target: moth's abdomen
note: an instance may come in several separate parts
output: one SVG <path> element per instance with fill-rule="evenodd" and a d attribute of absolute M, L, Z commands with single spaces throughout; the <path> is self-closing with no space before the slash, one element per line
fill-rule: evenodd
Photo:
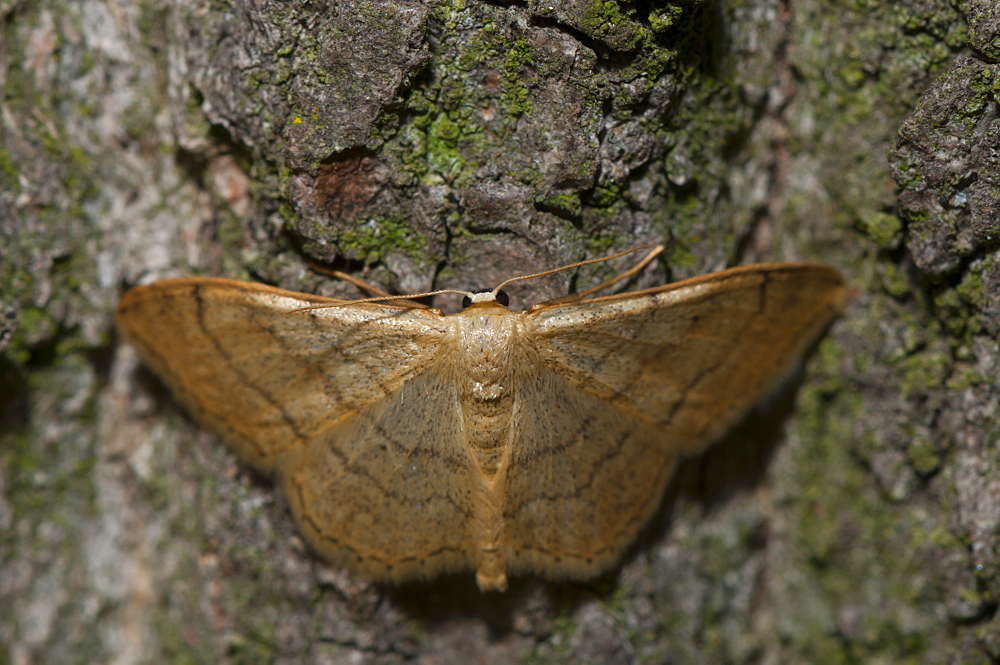
<path fill-rule="evenodd" d="M 492 480 L 496 473 L 502 460 L 509 437 L 513 397 L 510 390 L 501 391 L 499 398 L 483 400 L 476 398 L 462 400 L 463 417 L 469 445 L 478 466 L 488 481 Z"/>

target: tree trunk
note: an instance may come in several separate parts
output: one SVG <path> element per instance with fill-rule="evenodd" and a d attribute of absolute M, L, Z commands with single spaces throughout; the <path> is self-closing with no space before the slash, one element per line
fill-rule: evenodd
<path fill-rule="evenodd" d="M 991 0 L 871 2 L 679 0 L 649 4 L 568 0 L 545 2 L 176 2 L 172 4 L 0 0 L 0 231 L 0 663 L 213 663 L 466 662 L 679 663 L 1000 662 L 1000 422 L 995 378 L 1000 372 L 1000 157 L 1000 16 Z M 323 564 L 300 541 L 279 491 L 251 473 L 182 410 L 114 333 L 113 309 L 126 287 L 161 277 L 201 274 L 255 280 L 295 290 L 354 298 L 357 288 L 308 271 L 310 260 L 344 270 L 395 293 L 479 286 L 648 242 L 666 243 L 664 259 L 632 285 L 642 287 L 755 261 L 816 260 L 840 267 L 856 290 L 852 302 L 791 385 L 706 454 L 683 463 L 660 512 L 617 570 L 585 585 L 516 577 L 506 594 L 480 594 L 470 574 L 388 588 Z M 517 285 L 511 292 L 513 310 L 595 284 L 621 266 L 600 264 Z"/>

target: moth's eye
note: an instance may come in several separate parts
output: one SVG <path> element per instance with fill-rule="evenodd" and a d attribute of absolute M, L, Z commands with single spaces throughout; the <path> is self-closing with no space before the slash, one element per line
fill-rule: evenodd
<path fill-rule="evenodd" d="M 462 309 L 467 308 L 471 306 L 472 302 L 471 298 L 468 296 L 464 296 L 462 300 Z"/>
<path fill-rule="evenodd" d="M 510 299 L 508 295 L 505 291 L 501 290 L 497 293 L 496 302 L 505 307 L 509 306 Z"/>

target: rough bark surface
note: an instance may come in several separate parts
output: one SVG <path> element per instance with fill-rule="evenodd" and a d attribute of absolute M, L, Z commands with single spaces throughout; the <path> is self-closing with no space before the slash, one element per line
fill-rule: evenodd
<path fill-rule="evenodd" d="M 156 3 L 0 0 L 0 654 L 0 663 L 469 663 L 688 663 L 1000 663 L 1000 351 L 1000 228 L 999 17 L 994 1 L 759 0 L 428 2 L 393 0 L 293 3 L 272 0 Z M 852 304 L 790 386 L 706 455 L 684 463 L 657 518 L 617 571 L 586 585 L 517 579 L 507 594 L 479 594 L 470 575 L 388 589 L 325 566 L 306 550 L 267 480 L 253 477 L 177 407 L 113 332 L 112 311 L 125 287 L 152 279 L 193 273 L 252 279 L 300 290 L 355 298 L 357 289 L 310 273 L 306 262 L 318 260 L 404 294 L 439 287 L 471 288 L 648 241 L 667 243 L 664 265 L 638 280 L 647 285 L 759 260 L 821 260 L 841 268 L 858 290 Z M 602 264 L 525 284 L 511 293 L 516 308 L 593 284 L 616 269 Z"/>

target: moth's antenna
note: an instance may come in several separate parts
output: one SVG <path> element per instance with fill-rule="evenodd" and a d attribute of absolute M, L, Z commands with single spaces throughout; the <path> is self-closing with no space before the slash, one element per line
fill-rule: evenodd
<path fill-rule="evenodd" d="M 307 311 L 345 306 L 361 303 L 396 301 L 413 299 L 449 293 L 461 295 L 467 297 L 473 297 L 473 293 L 464 291 L 448 289 L 434 291 L 414 294 L 408 294 L 404 297 L 391 295 L 359 299 L 347 300 L 337 303 L 328 303 L 299 308 L 289 311 L 296 312 Z M 410 306 L 417 308 L 424 308 L 427 307 L 419 303 L 414 303 Z"/>
<path fill-rule="evenodd" d="M 292 311 L 303 311 L 342 306 L 356 303 L 390 301 L 403 302 L 408 307 L 422 309 L 434 309 L 425 304 L 411 301 L 412 299 L 444 293 L 456 293 L 460 295 L 470 295 L 466 292 L 445 290 L 417 294 L 395 295 L 390 294 L 377 286 L 351 275 L 338 270 L 333 270 L 314 262 L 310 261 L 310 269 L 316 272 L 346 281 L 362 290 L 377 294 L 369 298 L 348 300 L 342 303 L 326 304 L 297 309 Z"/>
<path fill-rule="evenodd" d="M 576 299 L 600 290 L 634 274 L 643 268 L 656 256 L 664 250 L 663 246 L 642 245 L 638 247 L 609 256 L 582 261 L 546 271 L 512 278 L 503 282 L 491 292 L 495 298 L 501 289 L 510 283 L 542 277 L 570 269 L 592 264 L 616 259 L 644 249 L 654 248 L 647 256 L 634 267 L 599 285 L 578 294 L 574 294 L 568 298 Z"/>

